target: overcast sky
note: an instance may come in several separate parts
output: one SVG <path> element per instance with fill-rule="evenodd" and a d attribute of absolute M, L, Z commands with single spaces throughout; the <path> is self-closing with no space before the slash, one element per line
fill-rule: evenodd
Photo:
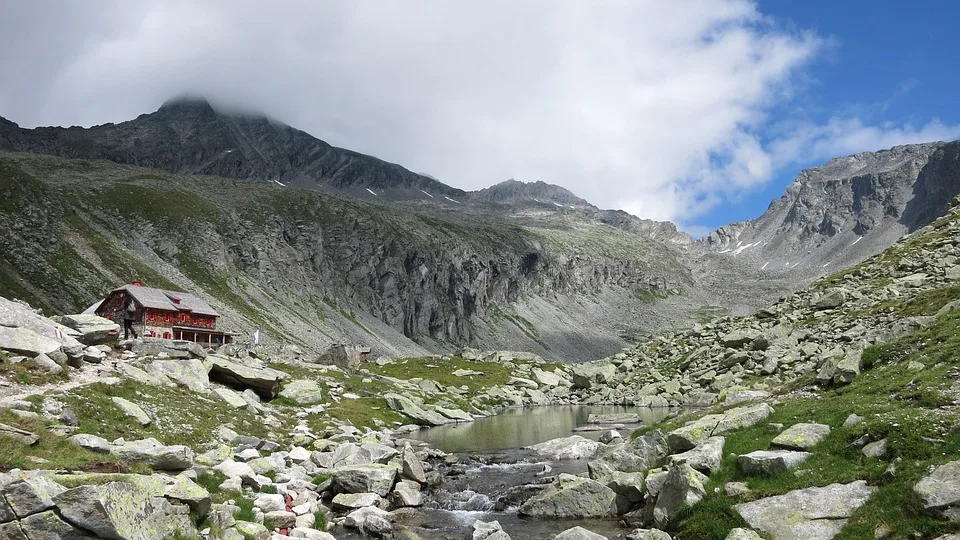
<path fill-rule="evenodd" d="M 156 109 L 166 98 L 185 93 L 200 94 L 222 103 L 260 111 L 334 144 L 377 156 L 465 189 L 478 189 L 509 178 L 560 184 L 601 207 L 625 209 L 641 217 L 673 221 L 694 234 L 731 220 L 757 217 L 803 165 L 815 164 L 836 155 L 912 142 L 960 138 L 960 121 L 955 110 L 919 94 L 925 91 L 953 104 L 958 76 L 938 72 L 956 70 L 953 1 L 907 15 L 899 2 L 851 3 L 836 9 L 824 1 L 756 3 L 742 0 L 516 1 L 303 1 L 28 1 L 0 0 L 0 114 L 26 127 L 119 122 Z M 882 13 L 877 21 L 859 11 Z M 903 49 L 911 58 L 890 57 Z"/>

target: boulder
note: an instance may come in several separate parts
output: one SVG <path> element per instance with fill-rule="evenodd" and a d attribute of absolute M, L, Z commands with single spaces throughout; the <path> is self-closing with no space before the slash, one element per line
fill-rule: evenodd
<path fill-rule="evenodd" d="M 577 526 L 563 531 L 554 537 L 555 540 L 607 540 L 607 537 L 593 532 L 579 526 Z"/>
<path fill-rule="evenodd" d="M 758 350 L 763 350 L 769 347 L 769 341 L 760 330 L 749 328 L 744 329 L 736 329 L 720 337 L 720 342 L 726 347 L 737 349 L 745 347 L 749 345 L 749 347 Z"/>
<path fill-rule="evenodd" d="M 26 446 L 33 446 L 39 442 L 39 436 L 31 432 L 12 426 L 0 423 L 0 436 L 4 436 L 13 439 Z"/>
<path fill-rule="evenodd" d="M 590 459 L 596 456 L 603 444 L 578 435 L 574 435 L 569 437 L 553 439 L 548 441 L 527 447 L 542 456 L 550 459 L 557 460 Z"/>
<path fill-rule="evenodd" d="M 634 439 L 620 444 L 601 446 L 597 459 L 587 464 L 592 477 L 598 480 L 605 476 L 603 471 L 641 472 L 659 466 L 664 463 L 669 452 L 666 440 L 662 432 L 657 429 Z"/>
<path fill-rule="evenodd" d="M 79 342 L 88 345 L 97 345 L 116 340 L 118 337 L 121 329 L 119 325 L 108 319 L 94 315 L 86 314 L 77 314 L 75 315 L 65 315 L 60 318 L 60 323 L 76 331 L 77 335 L 75 337 Z"/>
<path fill-rule="evenodd" d="M 924 508 L 930 513 L 956 520 L 960 517 L 960 459 L 937 467 L 929 475 L 918 482 L 913 488 L 923 501 Z"/>
<path fill-rule="evenodd" d="M 207 367 L 199 359 L 175 359 L 171 360 L 156 360 L 147 365 L 147 371 L 162 380 L 167 378 L 192 391 L 203 393 L 208 392 L 210 388 Z"/>
<path fill-rule="evenodd" d="M 595 518 L 611 516 L 616 510 L 616 493 L 607 486 L 592 480 L 563 473 L 543 491 L 524 502 L 519 508 L 518 515 L 548 518 Z"/>
<path fill-rule="evenodd" d="M 382 498 L 375 493 L 339 493 L 332 500 L 332 504 L 335 509 L 354 509 L 372 506 L 376 506 L 380 502 Z"/>
<path fill-rule="evenodd" d="M 761 450 L 738 456 L 738 465 L 745 474 L 752 475 L 771 475 L 788 470 L 793 469 L 812 455 L 811 453 L 786 450 Z"/>
<path fill-rule="evenodd" d="M 782 495 L 763 498 L 751 502 L 738 504 L 733 507 L 752 528 L 769 534 L 775 538 L 833 538 L 841 529 L 856 509 L 863 505 L 877 488 L 869 486 L 861 480 L 847 484 L 835 484 L 792 491 Z"/>
<path fill-rule="evenodd" d="M 616 367 L 608 361 L 602 361 L 600 362 L 591 362 L 578 364 L 571 366 L 570 370 L 573 381 L 573 388 L 581 388 L 588 389 L 595 386 L 607 386 L 612 382 L 616 375 Z"/>
<path fill-rule="evenodd" d="M 251 389 L 260 397 L 264 399 L 272 399 L 279 391 L 281 379 L 285 377 L 285 373 L 267 367 L 240 363 L 219 355 L 209 355 L 204 363 L 209 369 L 209 380 L 221 383 L 236 388 Z"/>
<path fill-rule="evenodd" d="M 631 503 L 638 503 L 643 501 L 644 495 L 643 491 L 644 481 L 644 473 L 640 472 L 635 472 L 629 473 L 618 471 L 612 471 L 604 483 L 620 496 Z"/>
<path fill-rule="evenodd" d="M 17 518 L 22 519 L 30 515 L 52 509 L 55 505 L 53 498 L 66 490 L 55 482 L 43 476 L 31 476 L 13 482 L 3 487 L 0 493 Z"/>
<path fill-rule="evenodd" d="M 811 423 L 800 423 L 792 426 L 786 429 L 771 441 L 772 446 L 796 450 L 804 450 L 810 448 L 823 441 L 829 434 L 831 430 L 830 425 Z"/>
<path fill-rule="evenodd" d="M 32 539 L 64 539 L 95 540 L 96 537 L 90 536 L 83 531 L 65 521 L 52 509 L 23 518 L 19 523 L 19 530 L 15 530 L 13 538 L 17 538 L 16 533 L 22 534 L 21 538 Z"/>
<path fill-rule="evenodd" d="M 510 540 L 510 536 L 502 530 L 502 528 L 498 521 L 486 522 L 478 520 L 473 523 L 473 530 L 472 540 Z"/>
<path fill-rule="evenodd" d="M 725 540 L 764 540 L 759 534 L 752 530 L 740 528 L 735 528 L 730 531 L 730 533 L 726 536 Z"/>
<path fill-rule="evenodd" d="M 191 536 L 197 533 L 188 516 L 180 512 L 163 497 L 164 482 L 155 477 L 135 478 L 135 475 L 128 475 L 129 481 L 112 482 L 96 485 L 85 485 L 65 491 L 53 498 L 61 515 L 67 521 L 95 534 L 101 538 L 121 539 L 132 538 L 164 538 L 178 530 L 185 536 Z"/>
<path fill-rule="evenodd" d="M 549 388 L 560 386 L 568 386 L 570 383 L 553 372 L 548 372 L 535 367 L 531 372 L 532 379 L 539 385 Z"/>
<path fill-rule="evenodd" d="M 626 540 L 672 540 L 672 538 L 667 532 L 654 528 L 652 529 L 636 529 L 625 536 Z"/>
<path fill-rule="evenodd" d="M 67 440 L 73 444 L 96 453 L 106 454 L 110 453 L 111 445 L 106 439 L 90 434 L 76 434 L 69 437 Z"/>
<path fill-rule="evenodd" d="M 697 420 L 671 432 L 667 436 L 667 441 L 671 450 L 678 452 L 689 450 L 695 447 L 708 437 L 716 435 L 721 435 L 754 425 L 765 419 L 774 411 L 766 402 L 752 405 L 739 407 L 717 414 L 709 414 Z"/>
<path fill-rule="evenodd" d="M 240 394 L 235 391 L 228 388 L 218 387 L 213 390 L 216 395 L 217 395 L 232 408 L 238 409 L 247 408 L 247 403 Z"/>
<path fill-rule="evenodd" d="M 323 402 L 323 394 L 320 385 L 314 380 L 299 379 L 284 383 L 278 395 L 301 405 L 308 405 Z"/>
<path fill-rule="evenodd" d="M 423 503 L 420 487 L 420 484 L 411 480 L 399 480 L 389 498 L 394 507 L 420 507 Z"/>
<path fill-rule="evenodd" d="M 111 454 L 126 462 L 143 462 L 156 470 L 182 470 L 192 467 L 195 456 L 193 450 L 183 445 L 175 445 L 167 446 L 152 438 L 126 442 L 119 445 L 112 445 L 110 449 Z"/>
<path fill-rule="evenodd" d="M 210 511 L 212 504 L 211 494 L 204 488 L 191 480 L 185 473 L 181 473 L 172 480 L 166 487 L 164 491 L 164 496 L 168 499 L 186 504 L 198 515 L 205 515 Z"/>
<path fill-rule="evenodd" d="M 708 480 L 706 476 L 698 472 L 685 463 L 673 464 L 669 467 L 665 481 L 659 491 L 653 513 L 654 524 L 659 528 L 664 528 L 673 518 L 682 506 L 691 506 L 699 502 L 706 495 L 704 486 Z"/>
<path fill-rule="evenodd" d="M 366 465 L 357 465 L 335 468 L 332 473 L 332 478 L 339 491 L 349 493 L 375 493 L 382 497 L 387 496 L 392 490 L 398 475 L 397 468 L 391 465 L 370 464 Z"/>
<path fill-rule="evenodd" d="M 835 309 L 839 307 L 845 303 L 848 292 L 842 288 L 831 288 L 824 292 L 816 301 L 813 307 L 818 310 Z"/>
<path fill-rule="evenodd" d="M 393 528 L 390 520 L 391 518 L 389 513 L 376 507 L 365 507 L 356 510 L 347 515 L 343 523 L 345 527 L 358 529 L 366 533 L 376 537 L 381 537 L 390 534 Z"/>
<path fill-rule="evenodd" d="M 721 436 L 708 437 L 696 447 L 686 452 L 672 455 L 669 459 L 673 463 L 686 463 L 696 470 L 706 474 L 711 474 L 719 470 L 723 454 L 725 438 Z"/>
<path fill-rule="evenodd" d="M 401 470 L 404 477 L 411 479 L 421 484 L 427 484 L 426 474 L 421 461 L 417 456 L 409 442 L 405 444 L 401 454 Z"/>
<path fill-rule="evenodd" d="M 56 375 L 63 372 L 63 367 L 46 354 L 39 354 L 32 359 L 33 364 L 51 374 Z"/>
<path fill-rule="evenodd" d="M 151 423 L 151 419 L 139 406 L 132 402 L 121 397 L 113 396 L 111 400 L 125 415 L 135 420 L 145 427 Z"/>
<path fill-rule="evenodd" d="M 205 358 L 207 355 L 206 350 L 198 343 L 191 341 L 154 338 L 145 337 L 134 341 L 131 350 L 140 356 L 164 356 L 170 358 L 184 359 L 195 358 Z"/>
<path fill-rule="evenodd" d="M 434 426 L 455 422 L 455 420 L 445 417 L 431 410 L 427 410 L 414 403 L 410 398 L 393 393 L 388 393 L 383 396 L 387 404 L 391 409 L 411 418 L 417 425 Z"/>
<path fill-rule="evenodd" d="M 834 385 L 843 385 L 850 384 L 860 373 L 860 353 L 844 355 L 837 364 L 833 376 L 832 381 Z"/>

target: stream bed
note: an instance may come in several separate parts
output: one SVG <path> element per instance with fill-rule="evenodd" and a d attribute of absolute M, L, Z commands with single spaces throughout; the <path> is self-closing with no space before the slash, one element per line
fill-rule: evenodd
<path fill-rule="evenodd" d="M 610 538 L 622 537 L 628 530 L 621 527 L 616 518 L 604 519 L 548 520 L 517 516 L 517 508 L 530 494 L 521 486 L 548 482 L 559 473 L 581 474 L 587 470 L 587 460 L 552 461 L 541 457 L 525 447 L 553 439 L 577 434 L 596 440 L 604 432 L 615 427 L 626 438 L 637 427 L 658 422 L 676 412 L 672 410 L 611 406 L 548 406 L 507 410 L 496 416 L 467 423 L 454 424 L 424 429 L 406 436 L 451 454 L 442 470 L 444 483 L 438 488 L 424 492 L 425 502 L 422 508 L 402 514 L 397 520 L 399 538 L 431 540 L 459 540 L 472 538 L 474 521 L 497 521 L 513 540 L 551 539 L 557 533 L 578 525 Z M 590 414 L 624 414 L 638 415 L 641 422 L 615 426 L 609 425 L 587 426 Z M 364 538 L 353 531 L 340 529 L 334 532 L 338 540 Z"/>

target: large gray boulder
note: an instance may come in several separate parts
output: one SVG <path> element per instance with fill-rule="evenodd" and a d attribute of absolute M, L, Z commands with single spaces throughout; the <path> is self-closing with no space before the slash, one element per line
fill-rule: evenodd
<path fill-rule="evenodd" d="M 323 402 L 323 395 L 321 387 L 315 380 L 303 379 L 299 379 L 284 383 L 283 388 L 279 391 L 279 396 L 291 400 L 296 403 L 303 405 L 308 405 Z"/>
<path fill-rule="evenodd" d="M 117 339 L 120 331 L 120 326 L 116 323 L 110 320 L 96 315 L 86 314 L 78 314 L 74 315 L 65 315 L 60 318 L 60 323 L 77 331 L 76 339 L 80 342 L 86 345 L 97 345 L 109 342 Z"/>
<path fill-rule="evenodd" d="M 685 463 L 674 463 L 669 467 L 666 478 L 659 492 L 653 512 L 654 524 L 659 528 L 664 528 L 673 518 L 682 506 L 691 506 L 699 502 L 705 495 L 705 487 L 708 477 L 698 472 Z"/>
<path fill-rule="evenodd" d="M 761 450 L 738 456 L 738 465 L 745 474 L 752 475 L 773 475 L 794 468 L 813 455 L 807 452 L 784 450 Z"/>
<path fill-rule="evenodd" d="M 800 423 L 791 426 L 782 432 L 770 442 L 772 446 L 796 450 L 804 450 L 812 447 L 823 441 L 829 434 L 831 430 L 830 425 L 811 423 Z"/>
<path fill-rule="evenodd" d="M 374 493 L 385 498 L 392 490 L 397 479 L 398 471 L 396 467 L 391 465 L 369 464 L 340 467 L 333 470 L 333 481 L 339 491 L 349 493 Z"/>
<path fill-rule="evenodd" d="M 0 493 L 16 517 L 22 519 L 28 516 L 53 508 L 55 504 L 53 498 L 63 492 L 65 488 L 53 481 L 43 476 L 31 476 L 13 482 L 3 487 Z"/>
<path fill-rule="evenodd" d="M 573 365 L 570 369 L 573 381 L 573 388 L 581 388 L 588 389 L 595 386 L 606 386 L 610 384 L 616 375 L 616 366 L 608 361 L 602 361 L 598 362 L 591 362 Z"/>
<path fill-rule="evenodd" d="M 206 350 L 198 343 L 192 341 L 182 340 L 176 340 L 144 337 L 134 341 L 131 350 L 141 356 L 158 356 L 165 355 L 166 357 L 183 359 L 194 358 L 205 358 L 207 354 Z"/>
<path fill-rule="evenodd" d="M 601 480 L 609 475 L 611 471 L 632 472 L 646 471 L 661 465 L 666 461 L 669 450 L 666 440 L 662 432 L 658 429 L 624 443 L 602 446 L 598 455 L 597 459 L 588 464 L 591 478 Z"/>
<path fill-rule="evenodd" d="M 923 499 L 924 508 L 929 512 L 956 521 L 960 521 L 960 459 L 937 467 L 929 475 L 918 482 L 913 489 Z"/>
<path fill-rule="evenodd" d="M 61 342 L 51 336 L 41 335 L 27 328 L 12 328 L 4 326 L 0 326 L 0 349 L 9 352 L 34 357 L 42 354 L 48 355 L 60 350 Z"/>
<path fill-rule="evenodd" d="M 208 369 L 200 359 L 173 359 L 171 360 L 156 360 L 147 365 L 146 371 L 161 380 L 168 378 L 192 391 L 203 393 L 210 391 L 210 382 L 208 376 Z"/>
<path fill-rule="evenodd" d="M 561 473 L 553 483 L 540 493 L 530 498 L 519 507 L 518 515 L 548 518 L 595 518 L 611 516 L 616 512 L 616 494 L 612 489 L 594 480 Z"/>
<path fill-rule="evenodd" d="M 19 531 L 15 530 L 14 535 L 19 532 L 23 538 L 30 540 L 37 539 L 49 539 L 94 540 L 98 537 L 88 535 L 82 530 L 65 521 L 52 509 L 23 518 L 19 523 Z"/>
<path fill-rule="evenodd" d="M 674 463 L 686 463 L 696 470 L 706 474 L 711 474 L 719 470 L 723 455 L 723 451 L 725 438 L 721 436 L 714 436 L 706 439 L 700 443 L 697 447 L 682 453 L 670 456 L 670 461 Z"/>
<path fill-rule="evenodd" d="M 832 309 L 836 309 L 844 304 L 849 293 L 848 291 L 842 288 L 831 288 L 824 292 L 816 301 L 813 307 L 819 310 Z"/>
<path fill-rule="evenodd" d="M 706 415 L 697 420 L 671 432 L 667 436 L 667 441 L 671 451 L 680 452 L 694 448 L 707 438 L 712 436 L 725 434 L 757 424 L 773 413 L 773 408 L 765 403 L 760 403 L 731 409 L 722 413 Z"/>
<path fill-rule="evenodd" d="M 0 297 L 0 349 L 32 357 L 42 354 L 51 355 L 60 349 L 70 357 L 79 357 L 84 347 L 75 337 L 76 332 L 39 314 L 26 305 Z M 58 330 L 63 336 L 57 336 Z"/>
<path fill-rule="evenodd" d="M 554 460 L 590 459 L 594 457 L 603 445 L 603 444 L 578 435 L 574 435 L 569 437 L 553 439 L 545 442 L 527 447 L 541 456 Z"/>
<path fill-rule="evenodd" d="M 280 381 L 287 375 L 283 372 L 267 367 L 254 364 L 252 360 L 248 363 L 240 363 L 219 355 L 211 355 L 204 361 L 209 370 L 209 380 L 222 383 L 232 387 L 238 387 L 252 390 L 263 399 L 271 399 L 277 395 L 280 387 Z"/>
<path fill-rule="evenodd" d="M 775 539 L 826 539 L 833 538 L 845 524 L 854 511 L 865 503 L 870 496 L 877 488 L 869 486 L 862 480 L 847 484 L 835 484 L 792 491 L 782 495 L 763 498 L 755 501 L 734 505 L 735 509 L 753 529 L 768 533 Z"/>
<path fill-rule="evenodd" d="M 344 520 L 343 525 L 349 528 L 355 528 L 372 536 L 377 537 L 383 537 L 391 533 L 393 529 L 391 521 L 391 515 L 387 512 L 381 509 L 374 507 L 365 507 L 356 510 L 347 515 Z"/>
<path fill-rule="evenodd" d="M 427 479 L 422 462 L 418 457 L 409 443 L 405 443 L 404 447 L 401 453 L 401 471 L 403 476 L 422 484 L 427 483 Z"/>
<path fill-rule="evenodd" d="M 744 329 L 736 329 L 720 337 L 720 341 L 726 347 L 735 348 L 745 348 L 746 346 L 758 350 L 763 350 L 769 347 L 769 341 L 760 330 L 749 328 Z"/>
<path fill-rule="evenodd" d="M 426 409 L 416 404 L 408 397 L 393 393 L 388 393 L 383 396 L 387 404 L 391 409 L 411 418 L 417 425 L 434 426 L 457 422 L 434 411 Z"/>
<path fill-rule="evenodd" d="M 149 438 L 147 439 L 125 442 L 119 445 L 112 445 L 110 449 L 111 454 L 126 462 L 142 462 L 157 470 L 183 470 L 189 468 L 193 465 L 195 455 L 192 449 L 183 445 L 164 445 L 155 439 Z"/>

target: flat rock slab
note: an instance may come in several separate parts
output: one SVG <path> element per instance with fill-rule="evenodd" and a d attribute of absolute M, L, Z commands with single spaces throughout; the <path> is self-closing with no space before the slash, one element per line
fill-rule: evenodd
<path fill-rule="evenodd" d="M 771 441 L 772 446 L 796 450 L 803 450 L 810 448 L 823 441 L 829 434 L 831 430 L 830 426 L 822 424 L 810 423 L 800 423 L 792 426 L 786 429 Z"/>
<path fill-rule="evenodd" d="M 771 475 L 788 470 L 793 469 L 813 454 L 806 452 L 784 450 L 764 450 L 738 456 L 738 465 L 745 474 L 752 475 Z"/>
<path fill-rule="evenodd" d="M 670 461 L 674 463 L 687 463 L 694 469 L 704 473 L 711 474 L 719 470 L 723 454 L 723 450 L 725 442 L 725 438 L 721 436 L 714 436 L 706 439 L 699 445 L 695 448 L 686 452 L 670 456 Z"/>
<path fill-rule="evenodd" d="M 752 528 L 770 534 L 774 540 L 821 539 L 831 539 L 840 531 L 854 511 L 865 503 L 876 488 L 869 486 L 862 480 L 847 484 L 832 484 L 827 486 L 802 489 L 789 492 L 783 495 L 769 497 L 746 503 L 738 504 L 733 507 Z"/>
<path fill-rule="evenodd" d="M 541 456 L 556 460 L 589 459 L 595 457 L 603 444 L 578 435 L 574 435 L 569 437 L 553 439 L 539 444 L 527 447 L 537 452 Z"/>
<path fill-rule="evenodd" d="M 673 452 L 680 452 L 692 449 L 708 438 L 712 436 L 725 434 L 754 425 L 767 418 L 775 410 L 766 403 L 739 407 L 717 414 L 709 414 L 689 424 L 670 432 L 667 437 L 668 445 Z"/>

